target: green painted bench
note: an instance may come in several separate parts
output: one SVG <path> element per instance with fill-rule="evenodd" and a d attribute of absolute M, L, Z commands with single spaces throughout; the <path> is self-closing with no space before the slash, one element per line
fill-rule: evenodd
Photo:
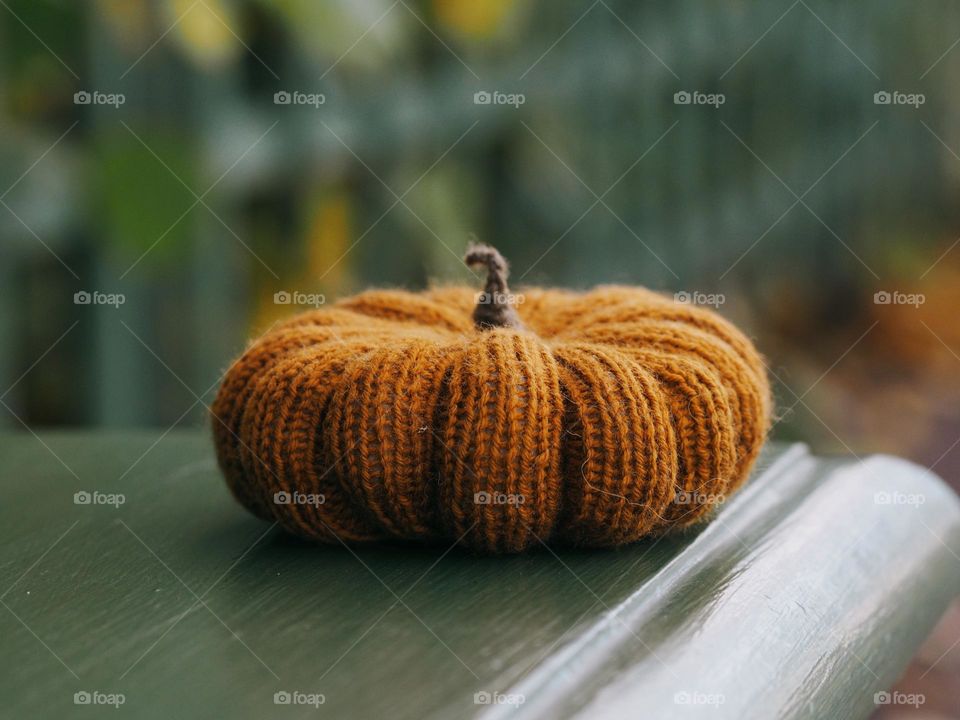
<path fill-rule="evenodd" d="M 216 469 L 210 440 L 202 432 L 58 433 L 0 435 L 0 639 L 0 717 L 92 717 L 105 712 L 140 718 L 278 717 L 435 718 L 455 717 L 592 718 L 708 716 L 712 718 L 865 717 L 875 709 L 874 694 L 890 686 L 960 588 L 960 502 L 940 480 L 912 464 L 884 456 L 855 461 L 815 459 L 801 446 L 769 448 L 747 488 L 721 507 L 713 523 L 692 532 L 609 552 L 542 551 L 515 558 L 478 558 L 448 547 L 317 547 L 295 540 L 249 515 L 231 499 Z"/>

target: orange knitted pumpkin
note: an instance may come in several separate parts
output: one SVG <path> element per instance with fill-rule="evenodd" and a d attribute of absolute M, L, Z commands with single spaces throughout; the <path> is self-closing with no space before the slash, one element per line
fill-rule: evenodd
<path fill-rule="evenodd" d="M 762 361 L 750 342 L 732 325 L 710 311 L 679 303 L 646 289 L 611 286 L 583 292 L 531 288 L 515 298 L 506 289 L 506 263 L 492 247 L 472 247 L 466 261 L 487 266 L 489 278 L 481 296 L 466 287 L 443 287 L 419 293 L 375 289 L 340 301 L 332 308 L 306 312 L 283 323 L 253 343 L 227 373 L 213 407 L 217 458 L 233 494 L 253 513 L 303 537 L 328 542 L 360 542 L 387 538 L 455 542 L 483 552 L 518 552 L 544 541 L 596 547 L 615 546 L 695 522 L 744 481 L 764 439 L 770 416 L 770 393 Z"/>

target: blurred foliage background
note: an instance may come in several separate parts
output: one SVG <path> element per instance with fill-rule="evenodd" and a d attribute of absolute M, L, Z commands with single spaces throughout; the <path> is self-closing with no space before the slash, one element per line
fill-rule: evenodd
<path fill-rule="evenodd" d="M 273 302 L 277 291 L 321 293 L 329 300 L 376 284 L 420 288 L 433 279 L 477 283 L 458 259 L 471 236 L 494 243 L 512 260 L 514 284 L 638 283 L 665 290 L 724 294 L 720 312 L 749 330 L 769 359 L 779 410 L 776 437 L 809 440 L 820 452 L 885 451 L 908 455 L 955 481 L 960 473 L 960 258 L 957 193 L 960 183 L 959 6 L 943 1 L 878 0 L 857 6 L 821 0 L 725 3 L 531 0 L 89 0 L 3 0 L 0 4 L 0 396 L 0 423 L 10 428 L 70 425 L 166 427 L 201 423 L 221 373 L 251 335 L 298 308 Z M 721 106 L 675 104 L 679 91 L 724 94 Z M 923 93 L 923 105 L 875 104 L 875 92 Z M 123 294 L 121 306 L 74 304 L 80 291 Z M 522 105 L 475 104 L 479 91 L 523 94 Z M 874 303 L 878 291 L 923 294 L 923 305 Z M 124 104 L 77 104 L 77 92 L 123 94 Z M 277 92 L 323 95 L 323 104 L 275 104 Z"/>

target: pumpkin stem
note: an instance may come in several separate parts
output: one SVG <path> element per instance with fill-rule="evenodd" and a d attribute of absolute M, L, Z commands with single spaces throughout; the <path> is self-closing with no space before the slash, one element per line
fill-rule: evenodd
<path fill-rule="evenodd" d="M 485 266 L 488 273 L 483 292 L 478 295 L 477 303 L 472 316 L 477 329 L 488 329 L 500 327 L 521 329 L 523 325 L 513 305 L 513 297 L 510 293 L 506 281 L 508 274 L 508 263 L 496 249 L 486 244 L 470 244 L 463 261 L 470 267 Z"/>

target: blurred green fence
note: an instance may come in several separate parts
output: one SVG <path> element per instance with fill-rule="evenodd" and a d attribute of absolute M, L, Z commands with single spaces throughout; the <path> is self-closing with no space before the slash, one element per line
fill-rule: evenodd
<path fill-rule="evenodd" d="M 296 290 L 334 297 L 377 283 L 421 287 L 431 278 L 475 282 L 457 258 L 471 235 L 495 243 L 511 259 L 517 281 L 584 286 L 600 282 L 641 283 L 666 290 L 695 289 L 727 295 L 726 312 L 761 337 L 815 338 L 864 314 L 872 292 L 918 276 L 954 240 L 960 143 L 955 82 L 960 74 L 960 50 L 951 55 L 960 13 L 956 4 L 796 2 L 570 2 L 519 0 L 196 2 L 6 0 L 0 11 L 0 192 L 0 308 L 0 378 L 9 378 L 0 423 L 168 424 L 199 421 L 220 373 L 250 334 L 293 308 L 273 304 L 274 292 Z M 875 92 L 923 93 L 921 106 L 876 104 Z M 118 307 L 74 304 L 81 291 L 123 294 Z M 523 95 L 523 104 L 475 104 L 477 92 Z M 721 105 L 676 104 L 681 92 L 724 95 Z M 123 104 L 76 104 L 74 94 L 123 94 Z M 302 93 L 308 104 L 276 104 L 281 92 Z"/>

